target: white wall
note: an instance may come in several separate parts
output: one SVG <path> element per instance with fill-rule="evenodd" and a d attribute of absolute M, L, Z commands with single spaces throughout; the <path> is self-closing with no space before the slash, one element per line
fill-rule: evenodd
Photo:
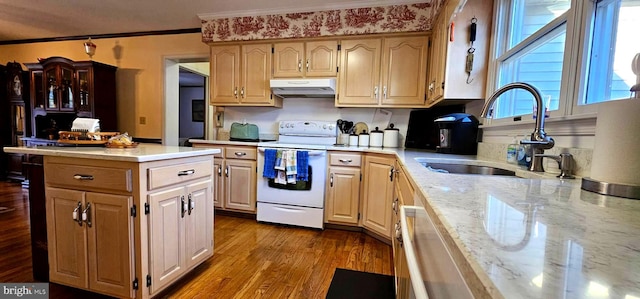
<path fill-rule="evenodd" d="M 244 121 L 258 125 L 261 135 L 268 134 L 277 135 L 278 131 L 277 126 L 277 122 L 281 120 L 311 120 L 334 121 L 341 119 L 355 122 L 365 122 L 373 130 L 371 126 L 376 108 L 335 108 L 333 99 L 310 99 L 306 98 L 296 99 L 288 99 L 283 100 L 283 108 L 251 107 L 226 107 L 224 114 L 224 130 L 228 131 L 233 122 L 242 122 Z M 404 138 L 406 134 L 409 116 L 411 109 L 384 109 L 393 112 L 391 120 L 395 127 L 400 130 L 400 144 L 404 146 Z"/>
<path fill-rule="evenodd" d="M 192 121 L 192 100 L 197 99 L 204 100 L 204 87 L 181 87 L 179 97 L 180 101 L 179 114 L 179 137 L 182 141 L 183 138 L 200 137 L 204 136 L 204 122 L 196 122 Z M 206 106 L 207 101 L 203 102 Z"/>

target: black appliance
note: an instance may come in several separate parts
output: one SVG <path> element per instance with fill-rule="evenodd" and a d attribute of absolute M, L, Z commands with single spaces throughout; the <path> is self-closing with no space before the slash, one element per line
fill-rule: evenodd
<path fill-rule="evenodd" d="M 427 109 L 413 109 L 410 113 L 405 142 L 405 148 L 424 149 L 428 149 L 435 150 L 440 143 L 438 125 L 433 121 L 443 115 L 454 113 L 460 113 L 465 112 L 465 105 L 449 105 L 447 106 L 437 106 Z"/>
<path fill-rule="evenodd" d="M 440 144 L 436 147 L 436 151 L 440 153 L 474 155 L 477 153 L 478 136 L 478 129 L 479 121 L 475 116 L 464 113 L 451 113 L 453 114 L 444 115 L 433 121 L 438 125 L 439 131 Z"/>

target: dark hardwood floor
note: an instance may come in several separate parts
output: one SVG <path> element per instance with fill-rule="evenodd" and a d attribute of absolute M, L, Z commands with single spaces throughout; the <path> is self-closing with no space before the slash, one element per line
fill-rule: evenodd
<path fill-rule="evenodd" d="M 389 275 L 393 274 L 392 255 L 390 246 L 362 233 L 331 229 L 317 230 L 259 223 L 254 220 L 220 215 L 216 215 L 214 234 L 214 256 L 182 279 L 161 293 L 157 298 L 325 298 L 336 267 Z M 0 182 L 0 207 L 14 208 L 15 210 L 0 214 L 0 282 L 32 282 L 28 195 L 27 190 L 22 190 L 19 183 Z M 50 298 L 107 298 L 99 295 L 51 283 L 50 288 Z"/>

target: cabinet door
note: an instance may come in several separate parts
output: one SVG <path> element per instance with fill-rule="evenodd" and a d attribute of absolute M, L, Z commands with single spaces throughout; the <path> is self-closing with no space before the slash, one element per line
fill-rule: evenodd
<path fill-rule="evenodd" d="M 352 224 L 357 225 L 358 221 L 360 190 L 360 168 L 350 167 L 329 167 L 329 182 L 327 183 L 326 212 L 326 218 L 328 222 L 335 222 Z"/>
<path fill-rule="evenodd" d="M 188 211 L 185 217 L 185 233 L 186 239 L 185 243 L 186 255 L 186 267 L 191 268 L 213 255 L 213 223 L 212 186 L 211 179 L 206 181 L 191 184 L 186 186 L 187 199 L 188 203 Z"/>
<path fill-rule="evenodd" d="M 304 67 L 306 77 L 335 77 L 337 74 L 337 46 L 337 40 L 331 41 L 323 41 L 307 42 L 306 45 Z"/>
<path fill-rule="evenodd" d="M 93 93 L 91 89 L 92 85 L 89 83 L 94 81 L 90 76 L 91 73 L 89 69 L 77 69 L 76 72 L 76 100 L 77 110 L 80 114 L 81 112 L 92 113 L 92 100 Z"/>
<path fill-rule="evenodd" d="M 417 37 L 408 37 L 388 38 L 384 40 L 384 44 L 382 64 L 382 104 L 389 105 L 404 105 L 419 106 L 424 105 L 426 98 L 425 89 L 426 81 L 428 40 L 426 36 L 421 36 Z"/>
<path fill-rule="evenodd" d="M 252 161 L 231 159 L 225 159 L 225 208 L 232 209 L 255 212 L 256 204 L 256 161 Z"/>
<path fill-rule="evenodd" d="M 224 166 L 224 159 L 219 159 L 215 158 L 213 163 L 214 167 L 213 182 L 213 192 L 212 190 L 213 198 L 213 203 L 214 207 L 223 208 L 224 188 L 223 172 Z"/>
<path fill-rule="evenodd" d="M 133 296 L 132 282 L 134 274 L 134 259 L 133 222 L 130 210 L 133 199 L 129 196 L 87 192 L 84 206 L 90 211 L 86 229 L 88 234 L 89 289 L 119 297 L 129 297 Z"/>
<path fill-rule="evenodd" d="M 227 104 L 240 103 L 239 94 L 240 70 L 240 46 L 213 46 L 211 49 L 211 59 L 210 63 L 211 71 L 210 75 L 211 101 L 211 105 L 222 104 Z"/>
<path fill-rule="evenodd" d="M 444 81 L 446 53 L 448 25 L 447 20 L 441 16 L 435 22 L 431 40 L 431 45 L 429 61 L 429 80 L 427 85 L 428 95 L 428 106 L 432 106 L 441 100 L 444 94 L 444 90 L 443 86 Z"/>
<path fill-rule="evenodd" d="M 241 104 L 271 104 L 270 78 L 271 68 L 271 48 L 270 44 L 252 44 L 242 46 L 242 83 L 240 89 Z"/>
<path fill-rule="evenodd" d="M 394 159 L 380 156 L 371 156 L 367 155 L 365 158 L 363 190 L 363 208 L 362 214 L 363 222 L 363 226 L 381 235 L 389 238 L 391 235 L 392 219 L 392 213 L 391 208 L 393 193 L 393 181 Z"/>
<path fill-rule="evenodd" d="M 278 43 L 274 44 L 274 63 L 273 78 L 290 78 L 303 77 L 304 63 L 304 42 L 290 42 L 288 43 Z"/>
<path fill-rule="evenodd" d="M 86 224 L 83 222 L 76 222 L 73 217 L 74 211 L 78 212 L 76 217 L 80 217 L 84 203 L 84 193 L 80 191 L 76 191 L 56 188 L 46 188 L 47 237 L 49 262 L 49 271 L 50 281 L 80 288 L 88 288 L 87 242 L 87 237 L 85 228 Z"/>
<path fill-rule="evenodd" d="M 362 40 L 346 40 L 342 41 L 342 53 L 339 71 L 339 93 L 336 100 L 338 105 L 374 105 L 378 104 L 381 91 L 379 86 L 380 74 L 380 63 L 381 39 L 364 39 Z"/>
<path fill-rule="evenodd" d="M 154 193 L 149 195 L 150 213 L 150 224 L 149 229 L 150 245 L 149 243 L 151 263 L 149 265 L 152 278 L 151 291 L 152 294 L 166 285 L 174 281 L 186 270 L 184 263 L 185 256 L 184 227 L 184 222 L 183 203 L 186 199 L 184 195 L 184 186 Z"/>

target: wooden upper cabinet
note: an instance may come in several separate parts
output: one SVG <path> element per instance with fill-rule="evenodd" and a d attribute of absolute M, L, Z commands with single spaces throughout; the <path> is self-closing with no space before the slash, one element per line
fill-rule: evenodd
<path fill-rule="evenodd" d="M 250 44 L 242 45 L 212 46 L 210 63 L 211 67 L 210 81 L 211 91 L 210 105 L 223 106 L 274 106 L 281 107 L 282 102 L 272 99 L 269 82 L 271 77 L 271 44 Z"/>
<path fill-rule="evenodd" d="M 242 65 L 240 93 L 240 102 L 248 104 L 263 104 L 268 105 L 272 103 L 269 81 L 270 81 L 271 63 L 271 44 L 250 44 L 242 46 Z"/>
<path fill-rule="evenodd" d="M 489 46 L 492 23 L 492 16 L 493 0 L 467 0 L 461 10 L 454 14 L 460 1 L 448 1 L 441 11 L 433 25 L 429 63 L 429 76 L 427 80 L 428 90 L 428 101 L 427 106 L 432 106 L 445 99 L 484 99 L 486 87 L 489 56 Z M 469 33 L 470 21 L 476 17 L 476 39 L 473 43 L 473 62 L 470 75 L 466 69 L 466 59 L 470 48 Z M 454 27 L 450 29 L 450 23 L 456 23 Z M 450 34 L 451 29 L 455 32 Z"/>
<path fill-rule="evenodd" d="M 287 43 L 278 43 L 274 44 L 274 65 L 273 78 L 295 78 L 304 77 L 303 69 L 304 43 L 302 42 L 289 42 Z"/>
<path fill-rule="evenodd" d="M 428 37 L 424 35 L 414 36 L 393 37 L 342 41 L 342 53 L 339 71 L 339 91 L 336 101 L 336 106 L 350 107 L 424 107 L 426 98 L 426 82 L 428 43 Z"/>
<path fill-rule="evenodd" d="M 324 41 L 306 42 L 305 58 L 306 56 L 305 65 L 306 77 L 335 77 L 337 74 L 338 46 L 337 40 L 330 41 Z"/>
<path fill-rule="evenodd" d="M 222 104 L 226 104 L 239 103 L 238 92 L 238 87 L 240 79 L 240 46 L 215 46 L 211 48 L 211 57 L 210 64 L 211 70 L 210 75 L 211 87 L 211 105 Z"/>
<path fill-rule="evenodd" d="M 361 40 L 343 40 L 341 44 L 341 59 L 339 71 L 339 81 L 338 96 L 336 100 L 337 105 L 376 105 L 379 101 L 380 90 L 379 85 L 381 43 L 381 39 L 363 39 Z"/>
<path fill-rule="evenodd" d="M 423 105 L 425 101 L 426 69 L 427 61 L 428 40 L 426 36 L 411 37 L 386 38 L 384 42 L 382 70 L 382 92 L 381 103 L 385 105 Z"/>
<path fill-rule="evenodd" d="M 314 77 L 335 77 L 337 68 L 337 57 L 338 45 L 337 40 L 328 40 L 328 41 L 294 42 L 278 43 L 274 44 L 274 65 L 273 78 L 291 78 Z"/>

